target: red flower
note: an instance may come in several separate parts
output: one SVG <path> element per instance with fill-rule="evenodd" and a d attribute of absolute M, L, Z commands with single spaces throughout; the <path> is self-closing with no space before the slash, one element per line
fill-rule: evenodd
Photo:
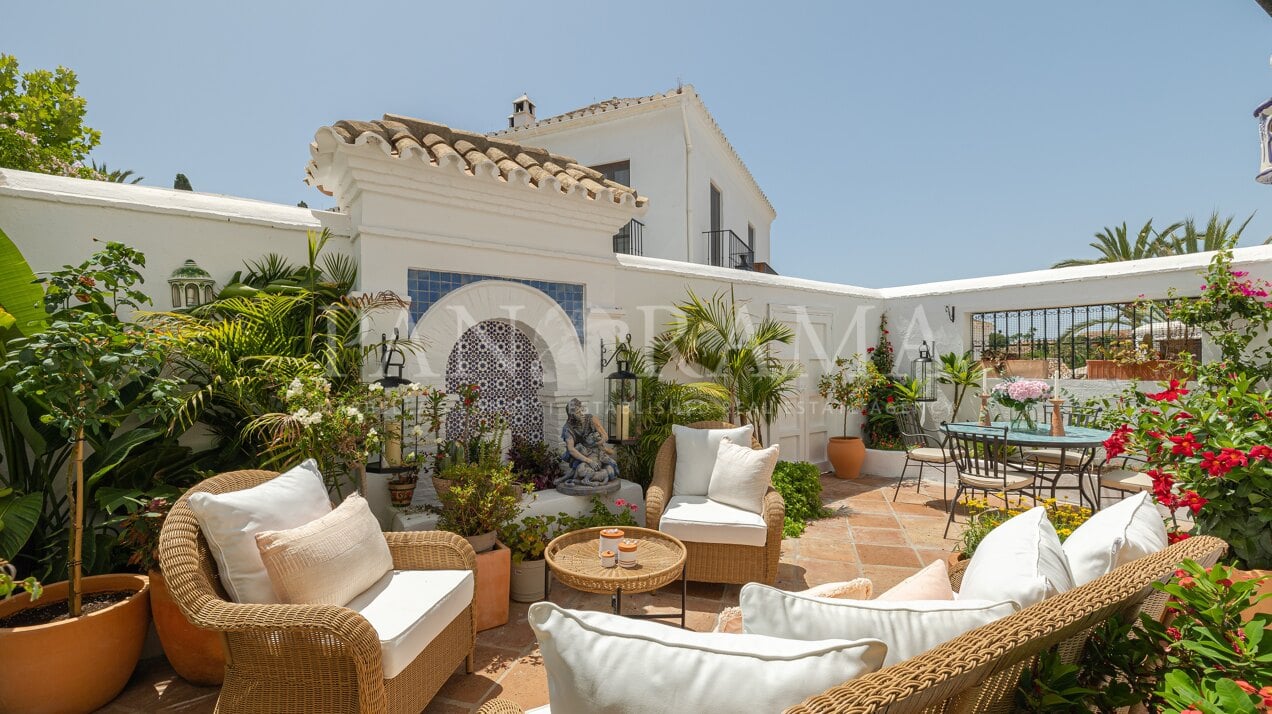
<path fill-rule="evenodd" d="M 1222 448 L 1218 454 L 1212 451 L 1207 451 L 1202 454 L 1203 458 L 1201 465 L 1202 469 L 1206 471 L 1213 477 L 1220 477 L 1228 473 L 1234 468 L 1248 466 L 1248 460 L 1245 453 L 1238 449 L 1232 448 Z"/>
<path fill-rule="evenodd" d="M 875 349 L 874 347 L 868 347 L 866 350 L 867 353 L 871 353 L 876 350 Z"/>
<path fill-rule="evenodd" d="M 1191 537 L 1191 534 L 1185 531 L 1180 531 L 1172 531 L 1167 533 L 1168 540 L 1168 544 L 1173 544 L 1187 539 Z"/>
<path fill-rule="evenodd" d="M 1216 581 L 1219 586 L 1224 587 L 1230 587 L 1233 585 L 1233 581 L 1228 578 L 1224 578 Z"/>
<path fill-rule="evenodd" d="M 1155 499 L 1164 506 L 1168 508 L 1174 508 L 1179 506 L 1178 501 L 1173 492 L 1174 482 L 1173 476 L 1158 469 L 1150 469 L 1145 473 L 1152 479 L 1153 485 L 1153 491 Z"/>
<path fill-rule="evenodd" d="M 1180 578 L 1178 583 L 1182 588 L 1187 589 L 1191 589 L 1196 586 L 1196 582 L 1194 578 L 1190 577 L 1184 577 Z"/>
<path fill-rule="evenodd" d="M 1171 402 L 1175 401 L 1181 396 L 1188 394 L 1189 390 L 1183 388 L 1177 379 L 1170 380 L 1168 389 L 1159 393 L 1144 395 L 1151 399 L 1157 401 L 1162 401 Z"/>
<path fill-rule="evenodd" d="M 1201 510 L 1209 501 L 1194 491 L 1189 490 L 1184 492 L 1178 501 L 1178 506 L 1183 507 L 1188 507 L 1194 515 L 1198 514 Z"/>
<path fill-rule="evenodd" d="M 1104 442 L 1104 446 L 1107 455 L 1107 459 L 1112 459 L 1125 452 L 1125 446 L 1130 435 L 1131 429 L 1128 424 L 1122 424 L 1117 427 L 1110 436 Z"/>
<path fill-rule="evenodd" d="M 1197 442 L 1195 436 L 1190 432 L 1180 436 L 1171 436 L 1167 438 L 1173 443 L 1171 453 L 1175 455 L 1180 455 L 1188 457 L 1193 456 L 1201 444 Z"/>
<path fill-rule="evenodd" d="M 1175 641 L 1180 641 L 1183 637 L 1182 632 L 1177 628 L 1173 626 L 1166 629 L 1167 634 Z"/>
<path fill-rule="evenodd" d="M 889 403 L 893 403 L 895 400 L 894 396 L 888 396 L 885 400 Z"/>
<path fill-rule="evenodd" d="M 1260 444 L 1252 447 L 1251 448 L 1248 453 L 1248 458 L 1251 460 L 1261 459 L 1266 460 L 1272 459 L 1272 447 Z"/>

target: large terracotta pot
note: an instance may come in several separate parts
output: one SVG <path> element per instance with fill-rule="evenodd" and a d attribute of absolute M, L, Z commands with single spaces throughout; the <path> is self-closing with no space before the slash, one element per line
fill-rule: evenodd
<path fill-rule="evenodd" d="M 81 581 L 83 594 L 108 591 L 134 591 L 128 599 L 75 619 L 28 627 L 0 628 L 0 711 L 29 714 L 91 712 L 109 703 L 124 689 L 139 660 L 148 628 L 150 587 L 146 576 L 130 574 L 112 574 L 86 577 Z M 48 585 L 37 605 L 64 599 L 67 594 L 67 582 Z M 11 615 L 32 604 L 24 595 L 0 603 L 0 617 Z"/>
<path fill-rule="evenodd" d="M 164 577 L 160 571 L 151 571 L 149 575 L 151 591 L 150 597 L 151 613 L 167 659 L 179 676 L 191 683 L 202 686 L 222 685 L 226 663 L 222 636 L 219 632 L 201 629 L 190 623 L 172 598 Z"/>
<path fill-rule="evenodd" d="M 489 532 L 471 536 L 464 536 L 468 541 L 476 553 L 480 554 L 490 550 L 496 547 L 497 539 L 496 531 L 489 531 Z"/>
<path fill-rule="evenodd" d="M 545 560 L 541 558 L 536 560 L 523 560 L 519 563 L 513 564 L 510 585 L 510 598 L 517 602 L 528 603 L 535 602 L 543 599 L 545 595 L 544 586 Z"/>
<path fill-rule="evenodd" d="M 477 555 L 477 567 L 475 577 L 475 614 L 476 629 L 480 631 L 504 625 L 508 622 L 510 589 L 511 551 L 501 543 L 496 542 L 496 548 Z"/>
<path fill-rule="evenodd" d="M 837 477 L 845 479 L 859 478 L 866 453 L 864 443 L 860 437 L 831 437 L 828 446 L 828 456 Z"/>
<path fill-rule="evenodd" d="M 1247 622 L 1257 614 L 1272 615 L 1272 597 L 1247 609 L 1242 613 Z M 1233 569 L 1233 579 L 1249 580 L 1262 576 L 1271 576 L 1272 570 L 1239 570 Z M 1260 588 L 1256 591 L 1255 596 L 1272 593 L 1272 577 L 1270 577 L 1262 582 Z"/>

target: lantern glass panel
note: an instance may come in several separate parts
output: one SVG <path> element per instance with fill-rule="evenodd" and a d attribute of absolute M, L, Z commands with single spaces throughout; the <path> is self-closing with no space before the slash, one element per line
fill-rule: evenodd
<path fill-rule="evenodd" d="M 615 444 L 628 443 L 635 441 L 639 400 L 639 377 L 626 370 L 621 368 L 606 378 L 607 394 L 607 423 L 608 441 Z"/>
<path fill-rule="evenodd" d="M 917 402 L 932 402 L 937 400 L 937 375 L 936 364 L 925 342 L 919 352 L 919 356 L 912 361 L 911 368 L 911 376 L 917 387 Z"/>

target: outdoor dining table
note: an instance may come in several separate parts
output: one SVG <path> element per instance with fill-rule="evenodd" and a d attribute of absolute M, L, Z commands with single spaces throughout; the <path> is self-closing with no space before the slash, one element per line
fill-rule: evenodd
<path fill-rule="evenodd" d="M 1078 452 L 1089 449 L 1098 449 L 1111 435 L 1110 431 L 1087 427 L 1065 426 L 1063 437 L 1050 435 L 1050 425 L 1039 423 L 1035 430 L 1013 429 L 1011 422 L 994 422 L 988 427 L 975 423 L 952 423 L 944 425 L 945 430 L 952 433 L 975 436 L 1002 436 L 1002 429 L 1006 429 L 1005 445 L 1026 449 L 1047 449 Z M 1090 499 L 1095 510 L 1099 509 L 1098 496 L 1088 496 L 1085 481 L 1089 475 L 1092 461 L 1088 461 L 1076 471 L 1068 470 L 1078 477 L 1079 505 Z M 1052 493 L 1055 494 L 1055 485 L 1064 469 L 1062 454 L 1052 485 Z M 1017 462 L 1022 466 L 1027 462 Z"/>

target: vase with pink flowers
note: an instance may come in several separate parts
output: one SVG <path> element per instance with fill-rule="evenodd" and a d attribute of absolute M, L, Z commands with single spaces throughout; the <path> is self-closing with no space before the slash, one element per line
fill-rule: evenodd
<path fill-rule="evenodd" d="M 1045 381 L 1016 378 L 1008 378 L 997 384 L 992 388 L 990 395 L 993 401 L 1012 410 L 1011 426 L 1012 430 L 1033 432 L 1037 430 L 1034 415 L 1034 406 L 1049 400 L 1052 395 L 1052 386 Z"/>

